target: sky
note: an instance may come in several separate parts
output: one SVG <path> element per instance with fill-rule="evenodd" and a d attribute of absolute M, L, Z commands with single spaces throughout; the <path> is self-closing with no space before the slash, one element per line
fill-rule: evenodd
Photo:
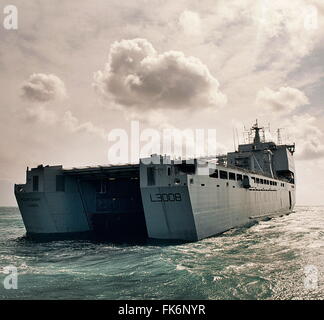
<path fill-rule="evenodd" d="M 217 129 L 217 146 L 219 153 L 233 150 L 233 133 L 243 143 L 242 132 L 258 119 L 260 125 L 270 128 L 266 138 L 276 140 L 276 129 L 280 127 L 283 142 L 296 142 L 296 156 L 297 204 L 302 205 L 324 205 L 324 134 L 324 0 L 293 0 L 289 1 L 245 0 L 238 1 L 226 0 L 136 0 L 132 1 L 108 0 L 20 0 L 0 0 L 0 20 L 4 22 L 8 14 L 4 10 L 8 4 L 16 6 L 18 14 L 18 28 L 9 30 L 1 22 L 0 29 L 0 182 L 0 205 L 16 205 L 13 193 L 13 183 L 25 183 L 25 167 L 34 167 L 40 164 L 61 164 L 66 167 L 105 164 L 109 163 L 108 152 L 111 145 L 106 136 L 115 129 L 130 132 L 131 121 L 139 121 L 141 129 L 162 130 L 166 128 Z"/>

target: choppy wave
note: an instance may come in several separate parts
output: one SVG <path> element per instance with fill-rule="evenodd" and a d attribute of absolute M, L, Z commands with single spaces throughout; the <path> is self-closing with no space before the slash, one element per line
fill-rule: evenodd
<path fill-rule="evenodd" d="M 24 238 L 25 230 L 17 208 L 0 208 L 0 272 L 6 265 L 15 265 L 18 269 L 18 290 L 5 290 L 2 284 L 5 274 L 0 273 L 0 299 L 324 299 L 324 207 L 298 207 L 293 214 L 258 223 L 249 228 L 233 229 L 219 236 L 192 243 L 172 245 L 161 245 L 150 243 L 138 245 L 96 243 L 85 241 L 64 241 L 41 243 L 29 241 Z M 307 266 L 312 266 L 316 273 L 316 287 L 309 288 L 305 283 Z"/>

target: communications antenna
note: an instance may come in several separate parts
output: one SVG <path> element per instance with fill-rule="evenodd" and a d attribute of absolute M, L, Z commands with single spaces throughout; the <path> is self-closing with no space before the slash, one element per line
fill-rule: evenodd
<path fill-rule="evenodd" d="M 278 128 L 277 131 L 277 143 L 278 145 L 282 145 L 282 141 L 281 130 L 284 128 Z"/>

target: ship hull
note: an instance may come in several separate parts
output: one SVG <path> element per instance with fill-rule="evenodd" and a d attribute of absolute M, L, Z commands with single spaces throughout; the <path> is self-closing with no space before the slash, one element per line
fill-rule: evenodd
<path fill-rule="evenodd" d="M 147 238 L 147 234 L 138 178 L 139 170 L 138 166 L 129 166 L 125 168 L 107 167 L 105 171 L 99 168 L 95 172 L 79 170 L 67 172 L 60 166 L 47 167 L 40 166 L 27 172 L 27 183 L 22 185 L 15 185 L 15 195 L 26 230 L 26 236 L 31 239 L 42 240 L 85 239 L 109 241 L 123 241 L 142 240 Z"/>
<path fill-rule="evenodd" d="M 295 196 L 294 191 L 290 191 L 290 186 L 283 187 L 247 188 L 242 188 L 240 184 L 236 181 L 215 181 L 208 177 L 199 177 L 197 183 L 189 186 L 189 192 L 193 210 L 198 239 L 202 239 L 213 235 L 218 234 L 235 227 L 247 225 L 253 221 L 288 213 L 293 210 Z"/>
<path fill-rule="evenodd" d="M 248 225 L 255 221 L 291 213 L 294 206 L 295 192 L 287 189 L 258 190 L 241 188 L 237 183 L 217 182 L 212 181 L 207 177 L 200 177 L 195 185 L 172 187 L 168 187 L 142 188 L 143 203 L 149 237 L 156 239 L 167 239 L 191 241 L 195 241 L 222 233 L 233 228 Z M 178 196 L 179 201 L 174 201 L 177 194 Z"/>
<path fill-rule="evenodd" d="M 73 194 L 66 193 L 62 194 L 41 192 L 27 192 L 23 193 L 16 193 L 16 198 L 21 215 L 25 226 L 27 239 L 43 241 L 60 240 L 100 240 L 123 241 L 142 240 L 147 238 L 147 234 L 143 211 L 129 213 L 125 212 L 121 213 L 101 212 L 90 213 L 81 205 L 87 201 L 80 193 Z"/>
<path fill-rule="evenodd" d="M 19 209 L 27 232 L 26 236 L 32 239 L 69 239 L 86 238 L 91 232 L 88 221 L 83 209 L 81 199 L 78 193 L 71 194 L 38 192 L 26 192 L 24 193 L 15 193 Z"/>
<path fill-rule="evenodd" d="M 157 162 L 153 157 L 151 164 L 140 164 L 141 189 L 144 211 L 148 234 L 150 238 L 159 239 L 195 241 L 216 235 L 233 228 L 250 224 L 254 221 L 282 215 L 292 212 L 295 204 L 295 185 L 275 178 L 235 168 L 230 168 L 222 166 L 207 165 L 197 169 L 197 163 L 191 163 L 185 162 L 168 164 L 168 159 L 159 158 Z"/>
<path fill-rule="evenodd" d="M 202 173 L 191 165 L 163 164 L 141 165 L 73 170 L 64 170 L 61 166 L 47 167 L 39 167 L 27 172 L 27 184 L 15 186 L 15 194 L 28 236 L 33 239 L 75 239 L 96 238 L 101 240 L 126 241 L 146 239 L 196 241 L 219 234 L 232 228 L 243 226 L 255 221 L 285 214 L 292 212 L 295 204 L 295 184 L 234 168 L 218 167 L 219 175 Z M 61 182 L 64 175 L 64 186 Z M 221 173 L 226 175 L 223 179 Z"/>

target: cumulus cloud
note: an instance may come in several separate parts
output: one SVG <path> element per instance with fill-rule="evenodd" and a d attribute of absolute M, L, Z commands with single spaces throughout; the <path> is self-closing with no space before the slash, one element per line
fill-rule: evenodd
<path fill-rule="evenodd" d="M 26 108 L 26 112 L 23 114 L 23 118 L 29 121 L 36 122 L 42 125 L 49 127 L 55 127 L 70 133 L 84 133 L 96 136 L 106 141 L 106 132 L 103 128 L 97 127 L 94 123 L 90 121 L 82 122 L 69 110 L 65 111 L 64 113 L 58 114 L 42 105 L 37 105 L 32 108 Z"/>
<path fill-rule="evenodd" d="M 196 12 L 186 10 L 181 13 L 181 14 L 179 18 L 179 24 L 182 29 L 186 35 L 193 36 L 201 34 L 201 22 L 200 15 Z"/>
<path fill-rule="evenodd" d="M 316 118 L 308 114 L 301 115 L 295 116 L 285 122 L 284 125 L 287 129 L 290 136 L 296 140 L 296 157 L 301 160 L 309 160 L 316 159 L 324 157 L 324 150 L 323 137 L 324 135 L 322 131 L 316 124 Z"/>
<path fill-rule="evenodd" d="M 273 112 L 273 115 L 279 120 L 280 118 L 280 125 L 285 129 L 286 137 L 284 137 L 285 143 L 296 142 L 296 158 L 300 160 L 309 160 L 323 158 L 324 156 L 324 148 L 323 139 L 324 133 L 316 123 L 316 118 L 307 113 L 291 116 L 284 121 L 282 121 L 282 116 L 284 113 L 288 114 L 292 111 L 301 106 L 309 104 L 309 101 L 306 95 L 301 91 L 295 88 L 285 87 L 281 87 L 278 91 L 274 91 L 268 88 L 265 88 L 258 92 L 256 102 L 259 107 L 267 111 Z M 287 141 L 292 139 L 294 141 Z"/>
<path fill-rule="evenodd" d="M 30 121 L 37 122 L 43 125 L 60 128 L 71 133 L 85 133 L 105 139 L 106 137 L 105 130 L 96 126 L 90 121 L 82 122 L 75 116 L 74 116 L 70 110 L 64 111 L 57 108 L 53 110 L 46 105 L 48 102 L 65 98 L 66 96 L 66 89 L 63 81 L 55 75 L 51 74 L 47 74 L 37 73 L 30 76 L 27 81 L 23 84 L 22 89 L 23 92 L 22 97 L 26 100 L 34 103 L 27 106 L 21 114 L 21 115 L 25 120 Z"/>
<path fill-rule="evenodd" d="M 96 126 L 91 122 L 89 121 L 82 123 L 80 123 L 79 119 L 74 116 L 71 111 L 66 111 L 62 119 L 62 122 L 65 128 L 67 128 L 69 131 L 74 133 L 83 132 L 95 135 L 105 140 L 107 136 L 104 129 L 100 128 Z"/>
<path fill-rule="evenodd" d="M 281 87 L 278 91 L 274 91 L 268 88 L 264 88 L 257 93 L 256 102 L 259 108 L 263 109 L 266 111 L 285 113 L 288 113 L 303 105 L 309 104 L 309 101 L 306 95 L 301 91 L 295 88 L 285 87 Z"/>
<path fill-rule="evenodd" d="M 116 103 L 125 107 L 134 107 L 142 109 L 163 108 L 183 109 L 188 108 L 220 107 L 225 105 L 227 101 L 226 96 L 220 91 L 217 79 L 212 76 L 206 66 L 197 58 L 185 56 L 182 52 L 176 51 L 170 51 L 158 54 L 150 42 L 144 39 L 132 39 L 113 43 L 110 50 L 108 63 L 103 71 L 98 71 L 95 75 L 95 81 L 94 85 L 98 91 L 112 99 Z"/>
<path fill-rule="evenodd" d="M 51 74 L 35 73 L 30 76 L 24 83 L 22 86 L 22 97 L 28 101 L 44 103 L 57 99 L 61 99 L 66 97 L 66 91 L 64 83 L 60 78 L 55 75 Z"/>
<path fill-rule="evenodd" d="M 309 0 L 297 0 L 284 2 L 279 0 L 260 2 L 258 5 L 258 14 L 254 14 L 254 19 L 257 23 L 259 27 L 260 36 L 266 49 L 271 51 L 276 50 L 279 56 L 283 56 L 286 63 L 290 60 L 302 58 L 310 53 L 314 47 L 318 33 L 318 23 L 316 7 L 310 5 Z"/>
<path fill-rule="evenodd" d="M 46 108 L 42 105 L 38 105 L 31 107 L 24 110 L 25 112 L 21 114 L 23 118 L 27 120 L 29 122 L 37 122 L 52 126 L 57 124 L 58 118 L 57 114 L 53 111 Z"/>

